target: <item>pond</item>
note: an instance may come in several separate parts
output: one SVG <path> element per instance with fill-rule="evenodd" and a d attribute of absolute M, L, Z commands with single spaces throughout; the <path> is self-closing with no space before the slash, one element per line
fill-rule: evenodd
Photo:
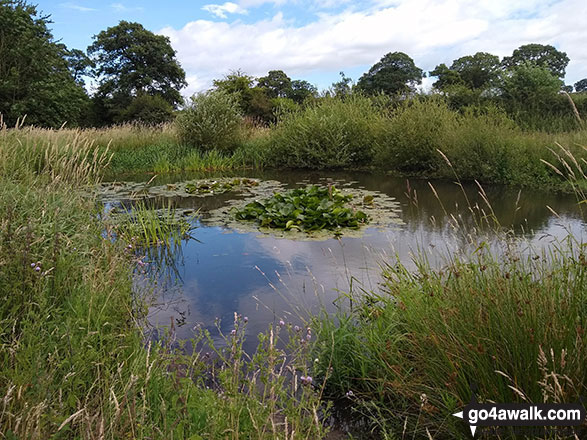
<path fill-rule="evenodd" d="M 480 215 L 493 213 L 501 225 L 510 227 L 531 246 L 547 246 L 551 241 L 561 239 L 571 232 L 580 240 L 585 240 L 587 226 L 582 220 L 574 196 L 497 186 L 483 186 L 484 195 L 474 183 L 463 184 L 463 189 L 453 182 L 433 182 L 433 189 L 427 181 L 395 178 L 384 175 L 359 172 L 336 172 L 320 173 L 279 171 L 275 172 L 241 172 L 222 176 L 258 179 L 291 188 L 310 183 L 324 184 L 334 181 L 337 186 L 374 191 L 395 200 L 390 222 L 365 227 L 360 233 L 335 237 L 331 234 L 318 240 L 301 240 L 303 234 L 283 237 L 279 234 L 264 234 L 253 228 L 234 228 L 234 224 L 221 224 L 214 213 L 242 196 L 232 191 L 206 196 L 156 196 L 155 201 L 160 204 L 171 202 L 175 207 L 199 212 L 199 218 L 194 221 L 193 239 L 183 241 L 162 259 L 152 256 L 144 270 L 137 271 L 137 288 L 155 288 L 156 300 L 149 313 L 149 322 L 155 327 L 174 325 L 177 339 L 189 339 L 193 334 L 193 327 L 200 324 L 217 337 L 216 322 L 224 333 L 230 333 L 235 311 L 248 318 L 246 350 L 252 351 L 256 345 L 256 335 L 266 330 L 269 324 L 284 321 L 299 324 L 309 313 L 349 306 L 349 292 L 358 296 L 362 290 L 378 289 L 381 281 L 381 265 L 398 259 L 413 268 L 412 258 L 419 253 L 432 264 L 441 265 L 448 256 L 471 251 L 469 235 Z M 149 185 L 173 188 L 181 182 L 192 179 L 220 177 L 212 173 L 155 176 L 119 176 L 121 181 L 145 182 L 152 179 Z M 496 234 L 492 227 L 479 232 L 490 245 L 497 246 Z M 110 195 L 107 204 L 126 203 L 125 198 Z"/>

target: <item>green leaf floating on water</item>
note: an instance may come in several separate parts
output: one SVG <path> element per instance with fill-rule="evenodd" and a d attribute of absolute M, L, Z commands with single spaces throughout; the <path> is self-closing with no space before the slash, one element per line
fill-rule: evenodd
<path fill-rule="evenodd" d="M 313 231 L 326 229 L 331 230 L 343 227 L 356 229 L 370 220 L 367 214 L 348 205 L 353 196 L 349 194 L 343 194 L 332 185 L 327 187 L 313 185 L 302 188 L 298 188 L 282 193 L 277 193 L 261 201 L 254 201 L 241 208 L 234 208 L 232 212 L 236 220 L 256 221 L 262 226 L 273 228 L 288 230 L 295 228 L 307 231 Z"/>

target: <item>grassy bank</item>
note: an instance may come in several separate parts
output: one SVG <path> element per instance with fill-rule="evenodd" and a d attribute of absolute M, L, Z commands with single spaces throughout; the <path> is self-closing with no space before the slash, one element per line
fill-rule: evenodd
<path fill-rule="evenodd" d="M 545 246 L 533 245 L 498 225 L 488 201 L 485 207 L 470 207 L 472 216 L 477 219 L 474 232 L 456 215 L 452 217 L 456 240 L 470 243 L 457 254 L 444 255 L 444 264 L 431 266 L 426 253 L 416 254 L 411 264 L 398 260 L 387 261 L 383 269 L 384 283 L 381 290 L 343 296 L 340 303 L 349 305 L 336 314 L 316 317 L 314 325 L 318 333 L 317 364 L 323 376 L 327 376 L 326 395 L 339 402 L 367 426 L 374 438 L 470 439 L 469 427 L 451 414 L 461 411 L 469 402 L 474 389 L 479 402 L 556 403 L 576 402 L 587 393 L 587 246 L 581 238 L 570 235 Z M 547 439 L 583 438 L 587 425 L 580 434 L 551 430 L 525 436 L 522 431 L 517 437 L 510 431 L 497 433 L 486 427 L 476 434 L 482 438 L 536 438 Z M 497 229 L 499 247 L 490 247 L 477 233 L 486 228 Z M 577 188 L 578 202 L 584 205 L 587 193 Z M 584 169 L 569 167 L 580 179 L 585 179 Z"/>
<path fill-rule="evenodd" d="M 261 127 L 245 121 L 218 126 L 218 119 L 225 116 L 219 103 L 214 100 L 203 116 L 192 110 L 194 120 L 189 120 L 191 112 L 179 120 L 181 124 L 169 124 L 155 127 L 127 125 L 103 129 L 73 130 L 46 130 L 27 127 L 9 131 L 8 137 L 25 145 L 48 144 L 64 146 L 73 142 L 90 143 L 98 153 L 109 152 L 112 156 L 106 172 L 111 176 L 131 172 L 216 171 L 247 168 L 372 169 L 397 175 L 430 178 L 452 179 L 456 173 L 463 180 L 476 180 L 480 182 L 568 190 L 566 169 L 560 175 L 543 163 L 558 160 L 552 150 L 562 145 L 579 161 L 587 160 L 587 129 L 577 126 L 571 131 L 552 132 L 524 129 L 497 107 L 490 106 L 469 108 L 458 112 L 450 109 L 447 103 L 439 97 L 425 97 L 398 103 L 383 97 L 370 98 L 357 95 L 343 99 L 328 98 L 281 113 L 276 124 L 270 127 Z M 196 145 L 189 140 L 198 140 L 205 143 Z"/>
<path fill-rule="evenodd" d="M 157 343 L 144 337 L 144 315 L 151 292 L 133 290 L 133 277 L 140 273 L 142 250 L 121 239 L 113 240 L 112 225 L 100 217 L 101 205 L 82 190 L 99 180 L 109 159 L 109 154 L 98 154 L 94 146 L 72 132 L 69 145 L 60 139 L 40 139 L 24 144 L 15 141 L 13 132 L 0 131 L 0 399 L 0 439 L 119 439 L 123 438 L 206 439 L 272 439 L 279 435 L 301 439 L 321 438 L 324 430 L 318 420 L 320 388 L 300 384 L 297 376 L 306 374 L 307 347 L 288 335 L 287 328 L 275 328 L 260 337 L 259 350 L 254 357 L 246 358 L 241 349 L 246 325 L 245 317 L 235 316 L 234 332 L 226 337 L 226 348 L 217 349 L 207 342 L 208 355 L 197 351 L 189 355 L 174 344 L 173 324 Z M 206 331 L 195 329 L 193 345 L 210 338 Z M 289 344 L 292 356 L 287 357 L 277 344 Z"/>

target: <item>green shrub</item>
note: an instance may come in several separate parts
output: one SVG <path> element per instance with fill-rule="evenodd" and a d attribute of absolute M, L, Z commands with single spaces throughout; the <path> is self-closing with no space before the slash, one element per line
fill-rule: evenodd
<path fill-rule="evenodd" d="M 516 160 L 515 155 L 521 150 L 516 142 L 522 133 L 511 119 L 501 110 L 496 107 L 488 107 L 481 110 L 475 107 L 468 107 L 457 118 L 454 129 L 448 135 L 442 150 L 450 159 L 456 173 L 461 179 L 468 180 L 475 179 L 486 182 L 506 182 L 511 176 L 511 168 Z M 445 169 L 445 177 L 452 177 L 453 170 Z"/>
<path fill-rule="evenodd" d="M 325 98 L 301 110 L 283 113 L 271 136 L 268 158 L 271 165 L 281 167 L 304 168 L 337 168 L 370 164 L 373 156 L 373 149 L 380 136 L 385 118 L 369 98 L 356 95 L 345 99 L 335 98 Z"/>
<path fill-rule="evenodd" d="M 436 150 L 443 150 L 447 139 L 456 126 L 457 114 L 449 108 L 445 101 L 441 99 L 414 99 L 403 103 L 396 111 L 390 122 L 386 127 L 385 134 L 378 148 L 375 162 L 386 168 L 406 172 L 428 172 L 437 170 L 441 165 L 441 159 Z"/>
<path fill-rule="evenodd" d="M 176 127 L 180 141 L 203 150 L 217 149 L 226 152 L 233 152 L 240 140 L 242 117 L 235 97 L 223 91 L 217 91 L 202 93 L 192 96 L 190 105 L 177 116 Z"/>
<path fill-rule="evenodd" d="M 170 122 L 173 118 L 173 107 L 164 99 L 158 95 L 153 96 L 149 95 L 140 95 L 133 100 L 128 107 L 123 110 L 117 119 L 120 122 L 125 121 L 133 121 L 148 125 L 156 125 Z"/>

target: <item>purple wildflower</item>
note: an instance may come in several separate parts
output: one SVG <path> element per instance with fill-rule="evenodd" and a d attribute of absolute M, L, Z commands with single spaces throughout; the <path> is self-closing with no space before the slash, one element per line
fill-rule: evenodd
<path fill-rule="evenodd" d="M 243 319 L 243 320 L 246 324 L 248 322 L 248 318 L 246 315 Z"/>
<path fill-rule="evenodd" d="M 285 325 L 285 322 L 282 320 L 279 321 L 279 326 L 282 327 L 286 326 Z"/>

